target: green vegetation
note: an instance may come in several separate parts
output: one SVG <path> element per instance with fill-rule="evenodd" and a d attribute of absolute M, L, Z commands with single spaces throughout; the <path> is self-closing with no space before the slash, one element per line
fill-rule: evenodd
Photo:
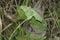
<path fill-rule="evenodd" d="M 60 1 L 58 0 L 48 0 L 50 1 L 46 0 L 8 0 L 4 1 L 6 0 L 1 0 L 0 3 L 1 1 L 0 6 L 0 40 L 60 40 Z"/>

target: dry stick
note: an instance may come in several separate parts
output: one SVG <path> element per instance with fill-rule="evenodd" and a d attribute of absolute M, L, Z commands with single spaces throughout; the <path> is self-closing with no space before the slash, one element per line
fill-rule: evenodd
<path fill-rule="evenodd" d="M 13 35 L 16 31 L 18 28 L 19 30 L 19 26 L 20 28 L 22 24 L 31 19 L 34 15 L 33 15 L 29 17 L 22 22 L 22 23 L 17 26 L 17 27 L 13 32 L 9 38 L 9 40 L 11 40 L 11 39 Z"/>
<path fill-rule="evenodd" d="M 4 15 L 13 22 L 14 22 L 14 20 L 10 15 L 9 16 L 5 10 L 4 9 Z"/>
<path fill-rule="evenodd" d="M 34 8 L 38 8 L 39 9 L 41 5 L 39 4 L 41 4 L 39 0 L 36 4 L 35 6 L 34 4 Z M 39 5 L 39 6 L 38 7 L 38 5 Z"/>
<path fill-rule="evenodd" d="M 2 30 L 2 21 L 0 16 L 0 32 Z M 2 33 L 0 33 L 0 34 L 1 34 Z"/>
<path fill-rule="evenodd" d="M 3 35 L 1 33 L 0 36 L 4 38 L 6 40 L 8 39 Z"/>
<path fill-rule="evenodd" d="M 0 31 L 2 30 L 2 26 L 1 17 L 0 20 Z M 0 33 L 0 37 L 4 37 L 5 40 L 7 39 L 1 34 L 1 31 Z"/>
<path fill-rule="evenodd" d="M 44 6 L 42 6 L 42 0 L 39 0 L 34 7 L 34 8 L 38 9 L 36 10 L 43 19 L 44 17 L 43 15 L 44 11 Z"/>
<path fill-rule="evenodd" d="M 15 0 L 15 3 L 17 7 L 17 0 Z"/>
<path fill-rule="evenodd" d="M 0 32 L 2 29 L 2 23 L 1 14 L 0 17 Z M 0 40 L 1 40 L 2 37 L 0 36 Z M 1 35 L 1 32 L 0 34 Z"/>
<path fill-rule="evenodd" d="M 1 33 L 11 26 L 13 23 L 11 23 L 1 31 L 0 32 Z"/>

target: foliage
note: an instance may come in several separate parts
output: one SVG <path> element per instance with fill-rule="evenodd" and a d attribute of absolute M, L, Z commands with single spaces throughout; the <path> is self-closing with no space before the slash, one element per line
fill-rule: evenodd
<path fill-rule="evenodd" d="M 60 0 L 48 0 L 50 1 L 46 0 L 0 0 L 0 14 L 1 24 L 0 25 L 2 25 L 0 29 L 1 30 L 0 33 L 0 40 L 60 40 Z"/>
<path fill-rule="evenodd" d="M 29 18 L 31 16 L 33 17 L 29 21 L 31 26 L 36 29 L 39 29 L 39 30 L 45 30 L 46 29 L 45 23 L 43 22 L 43 20 L 41 17 L 33 8 L 30 7 L 27 7 L 27 6 L 22 6 L 17 8 L 17 12 L 18 12 L 18 14 L 21 14 L 19 15 L 19 18 L 23 18 L 18 20 L 22 20 L 24 18 L 26 19 L 26 17 Z M 33 16 L 32 15 L 33 15 Z M 29 35 L 28 36 L 29 36 Z M 33 36 L 34 36 L 34 35 Z"/>

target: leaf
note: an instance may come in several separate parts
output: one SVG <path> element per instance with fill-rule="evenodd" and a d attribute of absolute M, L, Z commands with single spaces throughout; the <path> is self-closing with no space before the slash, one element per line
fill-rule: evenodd
<path fill-rule="evenodd" d="M 33 8 L 25 6 L 21 6 L 21 8 L 25 13 L 26 16 L 29 17 L 33 15 L 34 15 L 35 19 L 39 21 L 42 21 L 42 18 L 41 17 Z"/>
<path fill-rule="evenodd" d="M 59 19 L 55 21 L 58 23 L 56 23 L 59 28 L 60 26 L 60 20 Z"/>
<path fill-rule="evenodd" d="M 24 11 L 19 7 L 17 7 L 18 17 L 18 19 L 26 19 L 26 17 Z"/>
<path fill-rule="evenodd" d="M 33 17 L 29 19 L 31 20 L 29 21 L 32 27 L 36 29 L 43 30 L 47 29 L 46 28 L 45 24 L 41 17 L 33 8 L 25 6 L 22 6 L 19 8 L 23 10 L 17 12 L 20 12 L 19 15 L 20 15 L 21 11 L 25 13 L 22 13 L 28 18 L 32 16 L 33 14 Z M 43 38 L 46 38 L 42 36 L 44 33 L 39 34 L 41 35 L 35 34 L 31 34 L 31 32 L 29 37 L 32 39 L 32 38 L 37 39 L 42 39 L 43 40 Z M 19 36 L 17 36 L 17 40 L 19 39 L 20 40 Z M 41 22 L 41 23 L 40 24 L 40 22 Z M 42 32 L 43 32 L 43 31 L 42 30 Z"/>
<path fill-rule="evenodd" d="M 37 29 L 45 30 L 46 28 L 45 24 L 43 22 L 41 23 L 34 18 L 33 17 L 30 21 L 31 26 Z"/>
<path fill-rule="evenodd" d="M 32 19 L 30 21 L 31 25 L 35 28 L 38 29 L 42 29 L 42 30 L 46 29 L 45 24 L 44 25 L 43 21 L 41 17 L 33 8 L 25 6 L 21 6 L 19 10 L 18 8 L 19 17 L 23 19 L 24 17 L 25 19 L 25 16 L 28 18 L 32 16 L 33 15 Z M 33 17 L 34 17 L 34 18 L 33 19 Z M 41 22 L 43 23 L 40 23 Z"/>
<path fill-rule="evenodd" d="M 30 38 L 33 39 L 40 40 L 44 40 L 46 38 L 45 33 L 41 34 L 37 34 L 32 32 L 30 34 Z"/>
<path fill-rule="evenodd" d="M 24 0 L 22 5 L 26 5 L 24 6 L 28 5 L 26 4 L 26 0 Z"/>
<path fill-rule="evenodd" d="M 35 11 L 34 10 L 35 16 L 34 14 L 35 19 L 41 22 L 42 22 L 42 17 Z"/>

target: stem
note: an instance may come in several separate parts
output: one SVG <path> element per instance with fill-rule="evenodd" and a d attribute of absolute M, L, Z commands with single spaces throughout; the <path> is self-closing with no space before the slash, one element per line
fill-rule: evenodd
<path fill-rule="evenodd" d="M 26 19 L 20 24 L 18 26 L 13 32 L 9 38 L 9 40 L 11 40 L 11 39 L 13 35 L 16 31 L 18 28 L 19 30 L 19 26 L 20 28 L 22 24 L 31 19 L 34 15 L 31 16 Z"/>

